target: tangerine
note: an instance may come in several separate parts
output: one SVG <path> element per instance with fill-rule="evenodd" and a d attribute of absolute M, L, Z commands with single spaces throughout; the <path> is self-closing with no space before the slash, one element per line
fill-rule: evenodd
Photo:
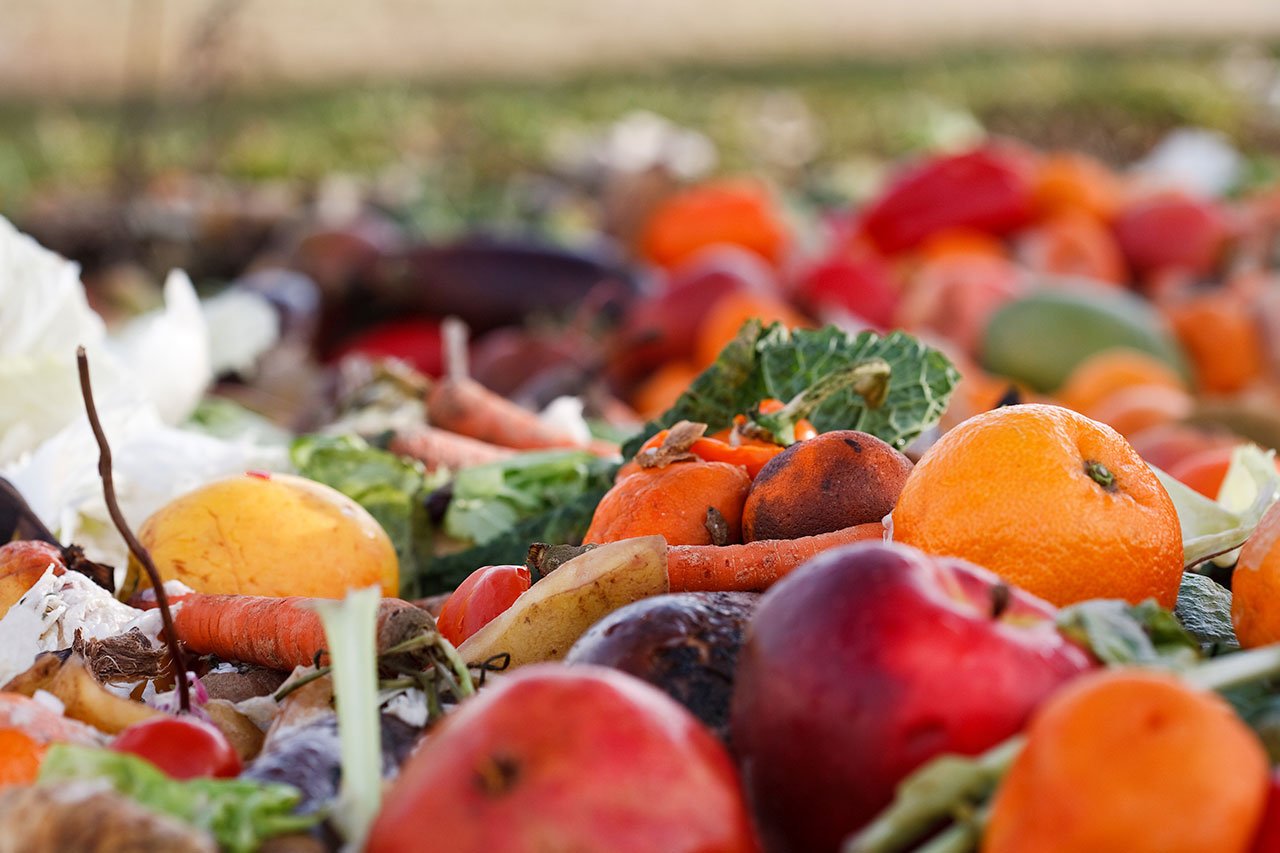
<path fill-rule="evenodd" d="M 1280 541 L 1280 503 L 1272 505 L 1264 514 L 1242 549 L 1232 576 L 1232 622 L 1241 645 L 1247 649 L 1280 641 Z"/>
<path fill-rule="evenodd" d="M 1151 355 L 1132 348 L 1116 347 L 1101 351 L 1081 361 L 1072 371 L 1055 396 L 1060 404 L 1090 417 L 1096 406 L 1109 396 L 1120 390 L 1138 385 L 1157 385 L 1185 391 L 1185 384 L 1177 372 L 1164 361 Z"/>
<path fill-rule="evenodd" d="M 1048 853 L 1086 851 L 1125 851 L 1129 853 L 1246 853 L 1263 816 L 1269 785 L 1269 764 L 1263 744 L 1220 696 L 1193 688 L 1172 675 L 1142 670 L 1109 670 L 1082 676 L 1051 697 L 1031 719 L 1025 748 L 1015 760 L 996 795 L 981 849 L 986 853 Z"/>
<path fill-rule="evenodd" d="M 934 554 L 964 558 L 992 570 L 1010 582 L 1058 606 L 1094 598 L 1119 598 L 1135 603 L 1151 597 L 1170 609 L 1176 601 L 1182 572 L 1182 535 L 1174 504 L 1153 472 L 1121 436 L 1110 428 L 1065 408 L 1040 404 L 1025 404 L 999 408 L 977 415 L 947 433 L 923 455 L 908 478 L 892 515 L 892 538 Z"/>

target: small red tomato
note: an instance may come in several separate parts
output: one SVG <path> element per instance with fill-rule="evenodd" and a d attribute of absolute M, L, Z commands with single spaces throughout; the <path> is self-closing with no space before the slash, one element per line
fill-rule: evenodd
<path fill-rule="evenodd" d="M 437 619 L 437 625 L 441 635 L 454 645 L 458 645 L 509 608 L 516 599 L 531 586 L 530 571 L 525 566 L 501 565 L 480 568 L 467 577 L 445 602 Z"/>
<path fill-rule="evenodd" d="M 186 779 L 208 777 L 227 778 L 237 776 L 242 768 L 239 757 L 222 732 L 213 725 L 192 717 L 163 715 L 130 726 L 123 730 L 110 745 L 113 750 L 136 755 L 149 761 L 173 779 Z"/>

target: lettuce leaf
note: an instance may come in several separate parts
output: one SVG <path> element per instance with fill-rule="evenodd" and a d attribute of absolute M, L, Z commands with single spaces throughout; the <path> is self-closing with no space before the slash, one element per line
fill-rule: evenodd
<path fill-rule="evenodd" d="M 292 812 L 302 797 L 297 789 L 281 783 L 265 783 L 244 779 L 202 779 L 178 780 L 170 777 L 146 760 L 130 754 L 103 749 L 67 744 L 52 745 L 41 763 L 39 785 L 55 785 L 76 780 L 101 780 L 121 794 L 156 812 L 168 815 L 210 833 L 222 849 L 238 853 L 247 853 L 259 849 L 265 840 L 274 836 L 304 831 L 318 823 L 322 815 L 296 815 Z"/>
<path fill-rule="evenodd" d="M 665 414 L 650 423 L 622 449 L 624 458 L 631 458 L 647 438 L 683 419 L 707 424 L 711 433 L 730 426 L 735 415 L 748 412 L 767 396 L 788 402 L 817 384 L 820 380 L 864 362 L 881 359 L 890 367 L 887 395 L 882 405 L 872 406 L 851 388 L 838 391 L 825 398 L 807 417 L 819 431 L 857 429 L 876 436 L 900 449 L 941 418 L 960 375 L 944 354 L 899 331 L 883 336 L 867 330 L 854 335 L 832 326 L 815 330 L 790 330 L 776 323 L 765 329 L 755 320 L 745 323 L 738 335 Z"/>
<path fill-rule="evenodd" d="M 449 536 L 482 545 L 492 541 L 513 528 L 520 522 L 561 506 L 586 492 L 610 484 L 617 465 L 585 451 L 566 450 L 523 453 L 509 459 L 464 469 L 458 472 L 453 481 L 452 498 L 443 520 L 444 531 Z"/>

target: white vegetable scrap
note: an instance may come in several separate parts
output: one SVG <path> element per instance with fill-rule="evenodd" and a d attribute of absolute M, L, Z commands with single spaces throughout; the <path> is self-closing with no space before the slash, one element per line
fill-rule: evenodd
<path fill-rule="evenodd" d="M 221 439 L 176 426 L 189 417 L 213 379 L 214 368 L 244 363 L 275 338 L 258 305 L 223 303 L 211 311 L 221 324 L 254 314 L 252 342 L 212 345 L 207 317 L 189 278 L 179 270 L 171 273 L 164 286 L 165 307 L 133 321 L 114 337 L 108 337 L 103 321 L 88 305 L 77 265 L 44 248 L 0 216 L 0 371 L 0 474 L 12 481 L 37 513 L 62 541 L 80 544 L 91 559 L 123 568 L 128 553 L 108 518 L 97 471 L 98 450 L 84 413 L 75 355 L 76 345 L 84 345 L 89 353 L 95 398 L 113 452 L 117 493 L 126 518 L 133 527 L 174 498 L 211 480 L 252 469 L 289 470 L 284 449 Z"/>
<path fill-rule="evenodd" d="M 108 592 L 80 573 L 58 568 L 51 564 L 31 588 L 0 620 L 0 685 L 29 668 L 38 653 L 70 648 L 78 629 L 84 639 L 103 639 L 138 629 L 155 645 L 162 626 L 159 610 L 139 610 L 118 601 Z"/>

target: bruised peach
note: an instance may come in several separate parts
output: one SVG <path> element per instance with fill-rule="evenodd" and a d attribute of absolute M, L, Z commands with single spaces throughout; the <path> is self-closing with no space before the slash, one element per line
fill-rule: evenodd
<path fill-rule="evenodd" d="M 743 510 L 743 541 L 796 538 L 829 532 L 864 523 L 877 522 L 892 511 L 912 468 L 911 460 L 880 439 L 865 432 L 842 430 L 824 433 L 793 445 L 767 463 L 757 476 Z"/>

